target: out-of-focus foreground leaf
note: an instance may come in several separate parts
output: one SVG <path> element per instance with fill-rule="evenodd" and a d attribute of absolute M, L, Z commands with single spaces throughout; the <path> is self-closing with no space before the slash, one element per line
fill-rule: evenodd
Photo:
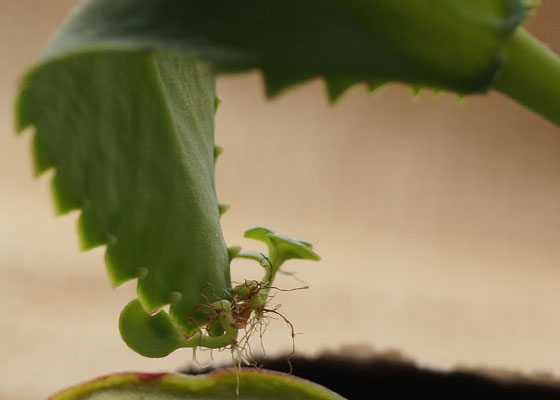
<path fill-rule="evenodd" d="M 369 0 L 246 0 L 233 2 L 228 0 L 201 1 L 197 0 L 89 0 L 72 18 L 46 53 L 47 57 L 67 53 L 110 48 L 129 50 L 166 49 L 209 61 L 218 73 L 261 69 L 269 96 L 275 95 L 292 85 L 317 77 L 324 77 L 331 100 L 335 100 L 348 88 L 359 82 L 367 82 L 373 89 L 388 81 L 408 82 L 417 88 L 423 85 L 465 94 L 481 92 L 496 88 L 560 125 L 560 60 L 519 26 L 528 16 L 536 2 L 532 0 L 405 0 L 399 1 Z"/>
<path fill-rule="evenodd" d="M 126 373 L 107 376 L 76 386 L 53 396 L 50 400 L 121 400 L 130 399 L 159 400 L 180 400 L 184 399 L 199 400 L 250 400 L 282 400 L 286 399 L 295 400 L 344 400 L 340 396 L 323 387 L 295 377 L 275 372 L 252 370 L 242 370 L 237 372 L 233 370 L 225 370 L 202 376 L 192 376 L 168 374 L 142 374 Z"/>
<path fill-rule="evenodd" d="M 144 50 L 153 48 L 173 50 L 210 61 L 218 72 L 242 71 L 257 68 L 263 70 L 271 94 L 290 84 L 321 76 L 332 79 L 333 90 L 361 81 L 396 80 L 445 88 L 464 93 L 483 91 L 489 88 L 496 72 L 503 63 L 501 49 L 519 24 L 526 18 L 529 7 L 525 0 L 412 0 L 396 1 L 374 0 L 247 0 L 233 2 L 226 0 L 203 1 L 197 0 L 90 0 L 71 19 L 47 54 L 52 55 L 96 48 L 100 49 L 113 48 Z"/>

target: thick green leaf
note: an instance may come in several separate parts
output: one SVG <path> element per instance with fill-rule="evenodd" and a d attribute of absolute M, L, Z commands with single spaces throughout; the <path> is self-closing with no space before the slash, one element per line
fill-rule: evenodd
<path fill-rule="evenodd" d="M 560 57 L 525 31 L 521 29 L 516 32 L 514 39 L 510 40 L 504 49 L 505 54 L 508 60 L 507 66 L 496 76 L 494 87 L 498 90 L 545 117 L 560 127 Z"/>
<path fill-rule="evenodd" d="M 120 317 L 119 326 L 121 336 L 127 345 L 133 350 L 146 357 L 155 358 L 165 357 L 175 350 L 185 346 L 186 340 L 177 329 L 166 312 L 163 309 L 152 315 L 147 314 L 137 298 L 130 302 L 123 310 Z"/>
<path fill-rule="evenodd" d="M 178 331 L 168 314 L 163 309 L 152 315 L 146 313 L 139 300 L 135 299 L 126 306 L 121 313 L 119 324 L 121 335 L 126 344 L 132 349 L 145 357 L 158 358 L 164 357 L 179 348 L 188 347 L 223 348 L 233 344 L 239 333 L 231 324 L 231 319 L 224 323 L 214 322 L 213 326 L 208 327 L 208 336 L 201 329 L 188 338 L 188 339 Z M 225 315 L 225 305 L 230 303 L 225 301 L 223 310 Z M 231 304 L 227 309 L 231 315 Z"/>
<path fill-rule="evenodd" d="M 181 400 L 185 399 L 196 400 L 287 400 L 340 400 L 344 398 L 323 387 L 302 379 L 280 373 L 261 370 L 242 370 L 238 372 L 231 370 L 224 370 L 202 376 L 194 376 L 167 374 L 148 374 L 130 373 L 116 374 L 96 379 L 74 387 L 53 396 L 50 400 Z"/>
<path fill-rule="evenodd" d="M 490 87 L 496 72 L 504 62 L 502 48 L 514 30 L 526 17 L 530 7 L 526 0 L 415 0 L 397 1 L 375 0 L 251 0 L 236 1 L 224 0 L 205 1 L 194 0 L 89 0 L 73 17 L 47 52 L 48 56 L 92 49 L 168 49 L 210 61 L 218 72 L 242 71 L 258 68 L 263 71 L 270 94 L 274 94 L 291 85 L 320 75 L 334 81 L 329 85 L 331 95 L 336 96 L 352 82 L 379 80 L 390 81 L 394 80 L 439 87 L 465 93 L 484 91 Z"/>
<path fill-rule="evenodd" d="M 560 125 L 560 90 L 554 82 L 560 80 L 560 59 L 519 27 L 537 2 L 532 0 L 408 0 L 396 1 L 374 0 L 247 0 L 234 2 L 227 0 L 202 1 L 198 0 L 87 0 L 64 28 L 45 54 L 47 58 L 69 53 L 109 49 L 138 50 L 165 49 L 209 61 L 218 73 L 261 69 L 268 96 L 277 95 L 290 86 L 321 76 L 326 80 L 329 98 L 334 101 L 355 83 L 364 82 L 378 86 L 381 82 L 400 81 L 412 84 L 417 88 L 423 86 L 454 91 L 463 94 L 482 92 L 494 87 Z"/>
<path fill-rule="evenodd" d="M 79 230 L 83 249 L 107 244 L 106 258 L 109 277 L 115 285 L 138 277 L 138 294 L 147 311 L 152 312 L 171 302 L 170 315 L 185 333 L 191 333 L 200 323 L 189 316 L 191 309 L 203 301 L 201 290 L 226 296 L 231 286 L 229 275 L 229 260 L 219 223 L 219 209 L 214 188 L 214 158 L 213 121 L 215 109 L 214 77 L 204 63 L 155 52 L 106 52 L 87 52 L 50 61 L 30 72 L 24 80 L 18 103 L 18 130 L 32 125 L 35 129 L 33 145 L 37 173 L 52 168 L 56 171 L 52 186 L 59 213 L 80 209 Z"/>

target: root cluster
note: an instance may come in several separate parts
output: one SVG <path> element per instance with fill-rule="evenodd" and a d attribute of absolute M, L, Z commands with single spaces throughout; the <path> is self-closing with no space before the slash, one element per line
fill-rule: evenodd
<path fill-rule="evenodd" d="M 289 357 L 295 353 L 295 330 L 293 324 L 279 311 L 281 304 L 269 308 L 268 304 L 275 296 L 270 294 L 271 289 L 278 291 L 289 291 L 306 289 L 307 286 L 293 289 L 285 290 L 270 286 L 255 280 L 246 280 L 243 284 L 237 285 L 233 290 L 231 298 L 231 308 L 226 309 L 222 300 L 212 302 L 205 296 L 206 303 L 198 306 L 207 310 L 209 321 L 205 329 L 209 335 L 223 332 L 223 327 L 217 326 L 223 319 L 224 313 L 231 312 L 229 320 L 232 328 L 242 332 L 240 336 L 232 341 L 228 346 L 223 347 L 218 351 L 231 350 L 233 365 L 239 370 L 243 365 L 257 368 L 261 366 L 254 362 L 255 357 L 250 342 L 254 336 L 258 335 L 262 352 L 266 355 L 265 347 L 263 343 L 263 338 L 272 320 L 279 319 L 283 320 L 289 328 L 292 342 L 292 348 L 287 360 L 290 365 Z M 193 360 L 198 363 L 196 359 L 196 348 L 193 348 Z M 212 291 L 213 296 L 218 297 Z"/>

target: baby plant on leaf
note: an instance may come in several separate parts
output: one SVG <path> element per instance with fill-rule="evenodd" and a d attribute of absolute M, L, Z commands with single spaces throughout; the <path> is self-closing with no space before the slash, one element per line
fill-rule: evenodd
<path fill-rule="evenodd" d="M 195 307 L 193 314 L 199 313 L 204 316 L 197 319 L 204 321 L 200 328 L 188 336 L 178 330 L 169 315 L 163 309 L 153 315 L 146 313 L 138 299 L 131 301 L 121 313 L 120 324 L 120 331 L 124 340 L 130 348 L 147 357 L 164 357 L 180 347 L 202 347 L 212 349 L 228 347 L 239 355 L 238 331 L 262 321 L 267 312 L 276 313 L 276 310 L 266 309 L 274 279 L 285 261 L 295 259 L 320 260 L 319 256 L 312 250 L 311 244 L 300 239 L 279 235 L 265 227 L 255 227 L 245 232 L 245 237 L 265 242 L 268 247 L 268 256 L 258 253 L 244 252 L 238 247 L 230 248 L 229 254 L 232 258 L 239 257 L 252 259 L 258 262 L 266 270 L 261 281 L 248 280 L 232 288 L 229 299 L 221 299 L 214 293 L 205 298 L 206 302 Z"/>

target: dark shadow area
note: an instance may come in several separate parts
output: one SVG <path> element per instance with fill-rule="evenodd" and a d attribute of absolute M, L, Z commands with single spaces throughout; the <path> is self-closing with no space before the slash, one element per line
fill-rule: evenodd
<path fill-rule="evenodd" d="M 326 354 L 316 358 L 296 356 L 290 358 L 293 369 L 293 375 L 318 383 L 349 399 L 412 399 L 422 397 L 433 399 L 471 399 L 510 399 L 545 400 L 560 399 L 560 382 L 546 377 L 528 377 L 517 374 L 489 371 L 463 371 L 459 370 L 448 372 L 419 367 L 412 361 L 383 355 L 364 358 L 347 357 L 336 354 Z M 285 356 L 276 358 L 259 358 L 255 361 L 265 369 L 289 373 L 290 368 Z M 182 372 L 193 374 L 198 374 L 208 372 L 219 368 L 191 368 Z"/>

